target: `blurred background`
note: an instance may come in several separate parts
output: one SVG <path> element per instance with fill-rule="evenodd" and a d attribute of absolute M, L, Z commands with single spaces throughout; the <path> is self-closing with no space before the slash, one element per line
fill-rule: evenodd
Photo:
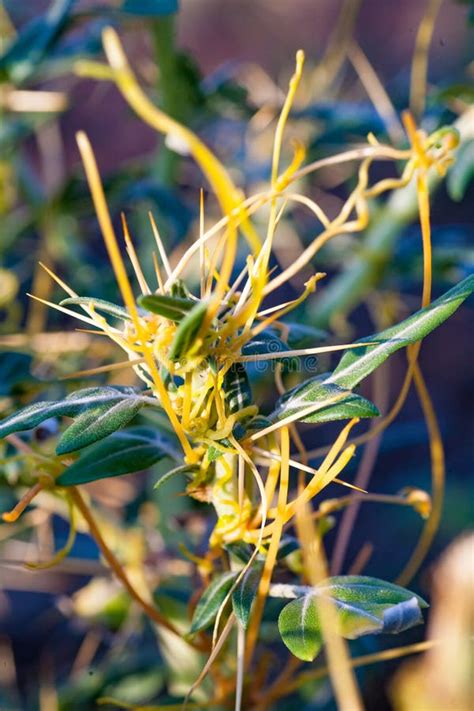
<path fill-rule="evenodd" d="M 42 260 L 80 294 L 117 300 L 117 291 L 93 211 L 74 136 L 79 129 L 87 132 L 97 157 L 115 223 L 124 211 L 146 273 L 151 274 L 152 235 L 146 215 L 152 209 L 172 262 L 196 236 L 200 188 L 205 187 L 206 222 L 218 216 L 218 207 L 193 160 L 173 151 L 160 136 L 133 113 L 112 83 L 82 76 L 86 61 L 103 61 L 100 32 L 111 23 L 119 32 L 130 62 L 147 94 L 169 114 L 190 126 L 213 149 L 246 193 L 256 192 L 268 183 L 273 132 L 298 48 L 306 52 L 305 72 L 287 130 L 285 157 L 291 156 L 290 137 L 304 141 L 310 161 L 360 145 L 372 131 L 381 142 L 407 144 L 398 120 L 382 121 L 377 96 L 382 85 L 399 115 L 409 104 L 413 54 L 421 20 L 432 12 L 435 21 L 429 49 L 426 102 L 416 118 L 427 132 L 459 120 L 473 100 L 472 2 L 418 0 L 227 0 L 154 0 L 21 2 L 13 0 L 0 4 L 2 51 L 0 62 L 0 415 L 36 398 L 53 399 L 78 386 L 78 380 L 60 380 L 76 370 L 121 358 L 110 346 L 77 331 L 70 318 L 27 299 L 27 292 L 58 303 L 61 292 L 37 265 Z M 173 666 L 163 638 L 159 652 L 156 636 L 109 577 L 87 532 L 79 532 L 70 557 L 52 570 L 33 572 L 24 569 L 24 561 L 44 558 L 66 541 L 68 529 L 66 513 L 46 500 L 28 511 L 16 526 L 0 525 L 0 710 L 93 710 L 97 697 L 112 696 L 134 704 L 171 700 L 200 669 L 174 670 L 172 684 L 161 668 Z M 178 543 L 198 547 L 209 531 L 205 508 L 180 496 L 179 484 L 155 495 L 153 488 L 161 464 L 149 472 L 89 488 L 103 514 L 103 523 L 129 569 L 142 563 L 155 575 L 162 606 L 178 616 L 186 604 L 190 562 L 178 552 Z M 446 449 L 447 485 L 441 525 L 430 553 L 412 587 L 429 597 L 435 563 L 450 543 L 472 525 L 472 443 L 474 439 L 474 315 L 472 300 L 426 341 L 420 362 L 436 407 Z M 418 308 L 421 290 L 421 240 L 416 214 L 397 221 L 383 257 L 354 296 L 339 304 L 323 291 L 299 312 L 301 319 L 328 330 L 332 336 L 355 338 L 377 330 L 381 315 L 401 317 Z M 432 197 L 435 296 L 473 271 L 473 127 L 461 145 L 457 164 Z M 359 512 L 344 564 L 346 573 L 364 546 L 369 555 L 363 573 L 392 580 L 403 567 L 424 523 L 409 507 L 392 510 L 369 504 Z M 415 394 L 383 437 L 371 481 L 371 490 L 394 494 L 406 485 L 430 491 L 430 465 L 425 423 Z M 367 710 L 404 709 L 394 676 L 398 661 L 359 670 Z M 322 170 L 308 180 L 303 190 L 334 216 L 354 184 L 354 165 Z M 317 223 L 297 206 L 289 210 L 276 241 L 276 259 L 288 265 L 315 234 Z M 358 239 L 344 234 L 325 248 L 314 266 L 341 285 L 356 260 L 364 259 Z M 2 460 L 0 472 L 0 511 L 15 504 L 15 486 L 29 477 L 17 462 Z M 405 373 L 406 357 L 398 353 L 384 370 L 386 403 L 394 402 Z M 304 709 L 333 709 L 325 684 L 309 687 L 297 704 Z M 392 646 L 394 641 L 368 637 L 353 646 L 361 654 Z M 333 432 L 329 429 L 307 434 L 307 442 L 318 447 Z M 420 627 L 402 635 L 405 644 L 422 639 L 426 631 Z M 375 178 L 395 174 L 393 165 L 376 164 Z M 112 375 L 110 382 L 132 383 L 128 371 Z M 267 381 L 255 382 L 260 397 L 271 397 Z M 288 287 L 294 297 L 306 278 L 304 274 Z M 32 434 L 48 443 L 54 430 Z M 191 287 L 199 278 L 192 267 L 187 276 Z M 413 711 L 436 708 L 414 701 Z M 329 553 L 334 542 L 333 530 L 326 536 Z M 462 568 L 473 549 L 465 548 Z"/>

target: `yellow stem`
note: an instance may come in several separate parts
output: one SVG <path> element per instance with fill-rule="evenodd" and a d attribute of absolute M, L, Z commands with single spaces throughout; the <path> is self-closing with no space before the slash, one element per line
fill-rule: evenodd
<path fill-rule="evenodd" d="M 209 181 L 214 191 L 223 211 L 227 215 L 235 208 L 241 205 L 243 196 L 240 191 L 236 188 L 224 167 L 202 141 L 188 129 L 158 109 L 148 98 L 138 84 L 128 62 L 117 34 L 113 28 L 107 26 L 102 35 L 104 50 L 110 65 L 114 71 L 114 78 L 117 85 L 127 102 L 143 120 L 157 130 L 178 140 L 190 151 Z M 258 236 L 247 219 L 245 219 L 242 228 L 253 251 L 257 250 L 260 244 Z"/>
<path fill-rule="evenodd" d="M 276 560 L 284 522 L 283 518 L 287 500 L 289 479 L 289 428 L 283 427 L 280 433 L 280 445 L 281 459 L 280 480 L 277 509 L 277 518 L 274 524 L 272 535 L 260 581 L 252 615 L 252 621 L 249 627 L 246 645 L 246 665 L 250 664 L 257 639 L 266 598 L 269 590 L 272 575 Z"/>
<path fill-rule="evenodd" d="M 107 205 L 99 173 L 91 145 L 85 133 L 79 131 L 77 139 L 97 215 L 108 253 L 124 302 L 129 312 L 142 347 L 145 361 L 158 393 L 161 403 L 167 414 L 180 441 L 184 451 L 190 462 L 193 462 L 193 452 L 187 440 L 182 427 L 173 409 L 166 389 L 159 373 L 150 348 L 147 343 L 147 336 L 140 320 L 135 300 L 120 252 Z"/>

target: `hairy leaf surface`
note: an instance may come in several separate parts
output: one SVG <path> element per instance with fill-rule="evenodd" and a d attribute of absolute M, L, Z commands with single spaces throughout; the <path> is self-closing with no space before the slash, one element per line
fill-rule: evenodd
<path fill-rule="evenodd" d="M 141 407 L 154 403 L 153 399 L 142 395 L 140 391 L 130 387 L 106 386 L 82 389 L 57 402 L 42 401 L 29 405 L 3 420 L 0 424 L 0 438 L 9 434 L 34 428 L 51 417 L 70 417 L 79 419 L 63 435 L 58 445 L 57 454 L 63 454 L 80 448 L 109 435 L 112 432 L 128 423 Z"/>
<path fill-rule="evenodd" d="M 308 380 L 284 395 L 277 404 L 277 408 L 270 416 L 272 420 L 280 420 L 308 407 L 314 402 L 315 412 L 301 418 L 307 422 L 324 422 L 355 417 L 373 417 L 379 414 L 375 405 L 361 396 L 350 392 L 355 387 L 385 361 L 388 357 L 399 349 L 415 343 L 425 337 L 451 315 L 474 290 L 474 276 L 470 276 L 428 306 L 422 309 L 400 323 L 379 333 L 359 340 L 360 348 L 351 349 L 344 354 L 335 370 L 331 373 Z M 347 397 L 323 408 L 317 407 L 329 397 L 340 394 L 347 390 Z M 374 340 L 378 343 L 370 345 Z"/>
<path fill-rule="evenodd" d="M 282 639 L 296 657 L 310 662 L 319 651 L 321 636 L 318 614 L 319 601 L 323 596 L 328 604 L 332 605 L 336 616 L 337 630 L 344 638 L 353 639 L 371 633 L 398 633 L 422 622 L 421 608 L 426 607 L 427 603 L 421 598 L 405 588 L 374 578 L 363 576 L 338 576 L 328 579 L 313 588 L 302 588 L 302 596 L 285 606 L 280 615 L 279 626 Z"/>
<path fill-rule="evenodd" d="M 319 618 L 315 597 L 310 594 L 304 597 L 295 599 L 284 607 L 279 616 L 278 623 L 279 631 L 283 641 L 293 655 L 304 661 L 313 661 L 321 649 L 322 641 Z"/>
<path fill-rule="evenodd" d="M 78 459 L 64 471 L 57 480 L 57 484 L 61 486 L 77 485 L 102 479 L 140 471 L 149 467 L 164 457 L 170 457 L 178 461 L 180 453 L 171 439 L 154 429 L 145 427 L 135 427 L 115 433 L 84 451 Z"/>
<path fill-rule="evenodd" d="M 197 302 L 191 299 L 177 296 L 162 295 L 158 294 L 141 296 L 137 301 L 142 307 L 148 311 L 164 317 L 170 320 L 177 322 L 181 321 L 186 314 L 193 309 Z"/>
<path fill-rule="evenodd" d="M 61 306 L 77 305 L 81 306 L 92 307 L 98 311 L 102 311 L 122 320 L 130 320 L 131 318 L 128 310 L 124 307 L 105 300 L 92 297 L 71 297 L 65 299 L 60 302 Z"/>

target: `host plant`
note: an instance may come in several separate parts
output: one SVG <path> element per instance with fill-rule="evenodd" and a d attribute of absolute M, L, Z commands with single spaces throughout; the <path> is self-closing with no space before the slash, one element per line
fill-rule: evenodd
<path fill-rule="evenodd" d="M 275 132 L 269 189 L 247 197 L 236 188 L 224 166 L 190 130 L 155 107 L 138 85 L 115 31 L 108 27 L 102 35 L 108 65 L 85 61 L 76 68 L 80 74 L 114 82 L 137 115 L 195 158 L 219 201 L 224 216 L 206 229 L 201 202 L 201 232 L 176 264 L 170 264 L 156 225 L 150 215 L 158 255 L 153 255 L 157 283 L 149 284 L 144 275 L 124 218 L 122 229 L 137 285 L 131 283 L 121 255 L 92 148 L 84 132 L 77 139 L 91 193 L 122 301 L 116 304 L 76 293 L 46 266 L 45 270 L 68 295 L 60 304 L 47 303 L 114 342 L 127 356 L 123 362 L 75 374 L 75 378 L 132 367 L 143 387 L 97 386 L 76 390 L 59 401 L 36 401 L 0 422 L 0 435 L 29 465 L 34 484 L 2 519 L 13 523 L 40 492 L 47 491 L 68 501 L 71 531 L 67 544 L 48 565 L 58 563 L 73 546 L 78 514 L 87 524 L 108 564 L 129 593 L 154 623 L 181 637 L 183 631 L 155 605 L 148 591 L 138 590 L 107 544 L 82 484 L 143 470 L 160 460 L 174 462 L 156 485 L 164 485 L 174 475 L 187 478 L 186 494 L 215 508 L 215 521 L 206 555 L 193 559 L 202 581 L 202 594 L 189 620 L 186 641 L 189 648 L 209 655 L 202 672 L 187 694 L 193 705 L 197 688 L 215 661 L 222 671 L 198 708 L 226 707 L 263 709 L 298 686 L 297 664 L 290 661 L 281 676 L 262 685 L 250 671 L 268 598 L 284 600 L 277 620 L 281 638 L 295 658 L 311 662 L 325 643 L 328 669 L 340 708 L 362 708 L 345 640 L 367 634 L 396 633 L 422 621 L 423 599 L 403 587 L 367 576 L 328 576 L 322 542 L 328 515 L 354 501 L 378 498 L 350 484 L 343 475 L 357 447 L 350 434 L 361 420 L 380 416 L 376 406 L 355 389 L 395 351 L 407 347 L 409 365 L 403 389 L 394 409 L 370 435 L 382 430 L 399 410 L 414 378 L 429 423 L 434 467 L 442 470 L 442 457 L 436 421 L 417 361 L 421 340 L 446 320 L 474 290 L 474 277 L 469 277 L 436 300 L 431 302 L 431 247 L 428 185 L 433 175 L 444 176 L 460 139 L 455 127 L 446 127 L 428 136 L 417 128 L 410 113 L 402 115 L 409 146 L 403 149 L 382 144 L 371 134 L 365 146 L 305 165 L 305 147 L 295 143 L 293 160 L 282 168 L 281 156 L 285 127 L 303 70 L 304 54 L 298 51 L 295 69 Z M 343 234 L 363 232 L 371 221 L 369 202 L 385 194 L 416 197 L 421 224 L 424 274 L 421 308 L 404 321 L 354 343 L 321 345 L 324 334 L 313 326 L 288 320 L 287 316 L 315 292 L 326 274 L 314 271 L 301 294 L 289 301 L 287 282 L 312 263 L 323 245 Z M 272 243 L 286 206 L 295 202 L 313 212 L 322 228 L 292 264 L 276 273 L 272 267 Z M 353 191 L 332 220 L 316 202 L 298 191 L 302 178 L 328 164 L 358 163 Z M 415 507 L 428 524 L 401 581 L 409 581 L 421 562 L 436 528 L 439 510 L 424 492 L 411 490 L 390 502 Z M 342 429 L 315 468 L 299 432 L 299 423 L 325 423 L 343 420 Z M 332 351 L 345 351 L 334 370 L 312 376 L 287 390 L 286 376 L 302 358 Z M 279 396 L 272 411 L 264 413 L 252 392 L 248 370 L 251 363 L 267 364 Z M 30 445 L 16 433 L 34 428 L 52 417 L 74 419 L 72 424 L 61 428 L 55 454 L 44 452 L 40 443 Z M 402 166 L 400 177 L 371 182 L 370 169 L 375 161 L 393 161 Z M 130 424 L 144 407 L 162 413 L 162 427 Z M 197 258 L 200 266 L 198 293 L 193 293 L 182 277 L 191 261 Z M 333 482 L 358 493 L 324 500 L 324 490 Z M 267 217 L 266 233 L 260 234 L 251 218 L 261 210 Z M 235 263 L 245 253 L 245 266 L 238 271 Z"/>

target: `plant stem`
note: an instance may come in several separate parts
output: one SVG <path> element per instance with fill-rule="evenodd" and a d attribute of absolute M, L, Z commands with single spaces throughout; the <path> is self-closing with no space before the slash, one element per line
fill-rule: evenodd
<path fill-rule="evenodd" d="M 155 20 L 151 24 L 151 32 L 156 61 L 159 69 L 159 88 L 161 96 L 161 109 L 172 118 L 182 122 L 186 118 L 187 110 L 186 92 L 180 79 L 178 60 L 175 45 L 175 37 L 176 31 L 174 15 L 169 15 Z M 167 185 L 172 185 L 175 181 L 179 165 L 180 157 L 176 152 L 169 149 L 166 145 L 161 145 L 157 162 L 156 171 L 161 181 Z"/>

